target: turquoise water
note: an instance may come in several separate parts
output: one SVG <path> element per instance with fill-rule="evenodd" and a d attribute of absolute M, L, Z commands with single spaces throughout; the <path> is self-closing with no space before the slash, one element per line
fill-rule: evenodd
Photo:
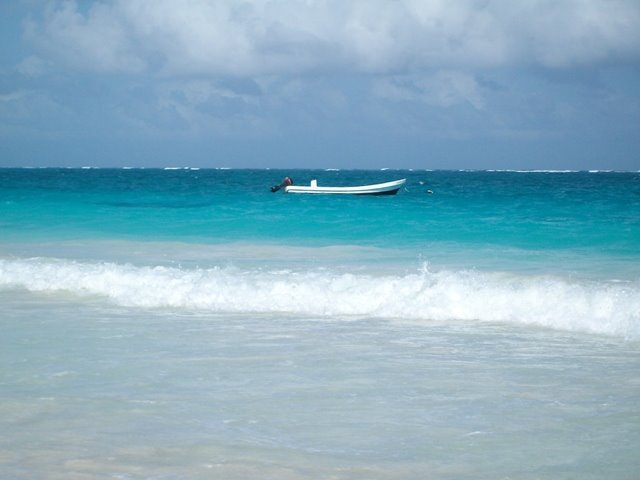
<path fill-rule="evenodd" d="M 466 246 L 502 246 L 537 250 L 582 248 L 601 252 L 637 254 L 640 249 L 638 212 L 640 208 L 640 173 L 554 173 L 415 171 L 329 171 L 197 170 L 44 170 L 3 170 L 1 174 L 3 227 L 5 234 L 28 239 L 101 238 L 152 239 L 210 243 L 241 241 L 272 241 L 298 245 L 318 245 L 350 244 L 419 249 L 431 242 L 452 242 Z M 274 195 L 267 188 L 286 174 L 306 185 L 311 178 L 318 178 L 321 184 L 344 185 L 372 183 L 398 177 L 409 179 L 400 196 L 386 198 Z"/>
<path fill-rule="evenodd" d="M 340 478 L 625 478 L 636 478 L 640 430 L 640 172 L 367 171 L 143 169 L 0 169 L 0 430 L 0 475 L 4 478 Z M 393 197 L 311 196 L 269 192 L 286 174 L 299 184 L 352 185 L 407 178 L 406 187 Z"/>

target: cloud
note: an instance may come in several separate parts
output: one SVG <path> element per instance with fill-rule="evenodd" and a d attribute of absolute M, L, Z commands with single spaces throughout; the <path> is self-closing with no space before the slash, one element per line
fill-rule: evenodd
<path fill-rule="evenodd" d="M 84 11 L 74 2 L 54 2 L 41 17 L 32 19 L 26 28 L 26 37 L 38 47 L 42 56 L 69 68 L 92 71 L 127 73 L 155 71 L 165 75 L 211 75 L 249 77 L 269 75 L 335 72 L 394 74 L 433 69 L 483 68 L 530 65 L 554 68 L 606 62 L 636 61 L 640 56 L 640 3 L 634 0 L 584 0 L 508 2 L 499 1 L 391 0 L 352 1 L 336 0 L 248 0 L 244 2 L 197 0 L 178 2 L 171 0 L 105 0 L 96 2 Z"/>
<path fill-rule="evenodd" d="M 561 138 L 579 145 L 616 149 L 637 162 L 638 86 L 640 51 L 640 3 L 636 0 L 529 0 L 522 2 L 487 0 L 258 0 L 51 0 L 20 4 L 19 15 L 6 21 L 23 29 L 6 30 L 9 55 L 0 69 L 0 136 L 6 145 L 13 138 L 48 138 L 57 145 L 66 142 L 70 151 L 84 142 L 92 155 L 100 140 L 114 152 L 119 144 L 126 156 L 131 145 L 189 144 L 193 155 L 221 155 L 219 148 L 234 156 L 237 147 L 248 155 L 279 155 L 292 145 L 300 151 L 344 152 L 344 159 L 390 155 L 400 160 L 405 153 L 421 159 L 434 143 L 459 148 L 457 142 L 467 142 L 473 154 L 492 142 L 528 140 L 537 148 Z"/>
<path fill-rule="evenodd" d="M 485 101 L 480 92 L 478 83 L 472 75 L 454 71 L 441 71 L 431 75 L 391 77 L 386 77 L 375 82 L 373 89 L 374 94 L 380 98 L 413 102 L 419 101 L 432 106 L 447 107 L 458 104 L 468 103 L 476 109 L 483 109 Z"/>
<path fill-rule="evenodd" d="M 47 8 L 41 21 L 30 20 L 26 22 L 25 35 L 28 40 L 33 41 L 43 55 L 63 65 L 91 71 L 112 72 L 140 72 L 147 66 L 134 42 L 132 27 L 119 13 L 118 4 L 95 3 L 86 15 L 80 12 L 75 2 L 56 2 Z"/>
<path fill-rule="evenodd" d="M 25 90 L 19 90 L 5 94 L 0 94 L 0 103 L 4 103 L 20 101 L 28 95 L 29 95 L 29 92 Z"/>
<path fill-rule="evenodd" d="M 36 56 L 29 56 L 20 63 L 16 68 L 16 70 L 18 73 L 27 77 L 38 77 L 46 73 L 47 69 L 47 64 L 43 60 Z"/>

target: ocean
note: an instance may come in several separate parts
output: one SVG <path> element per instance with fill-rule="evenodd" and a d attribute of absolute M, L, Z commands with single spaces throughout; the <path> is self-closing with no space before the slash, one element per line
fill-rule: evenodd
<path fill-rule="evenodd" d="M 511 171 L 154 169 L 0 169 L 0 478 L 5 479 L 476 479 L 637 479 L 640 466 L 640 172 Z M 407 183 L 396 196 L 295 195 L 269 191 L 287 174 L 298 184 L 357 185 L 407 178 Z"/>

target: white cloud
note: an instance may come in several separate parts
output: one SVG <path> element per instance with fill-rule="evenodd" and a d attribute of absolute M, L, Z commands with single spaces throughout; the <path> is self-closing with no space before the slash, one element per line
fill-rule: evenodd
<path fill-rule="evenodd" d="M 535 63 L 550 67 L 561 67 L 588 64 L 594 62 L 631 59 L 637 61 L 640 57 L 640 2 L 619 0 L 600 1 L 582 0 L 565 0 L 560 2 L 513 2 L 508 4 L 502 22 L 508 39 L 515 41 L 515 53 Z"/>
<path fill-rule="evenodd" d="M 640 3 L 635 0 L 583 0 L 507 2 L 503 1 L 387 0 L 352 1 L 340 0 L 248 0 L 244 2 L 200 0 L 104 0 L 96 2 L 83 13 L 74 2 L 54 2 L 41 19 L 29 22 L 27 35 L 48 57 L 69 67 L 106 72 L 135 72 L 159 68 L 168 75 L 212 74 L 217 75 L 253 76 L 295 73 L 344 71 L 351 72 L 399 73 L 433 69 L 507 66 L 512 64 L 557 67 L 589 64 L 594 62 L 636 60 L 640 57 Z"/>
<path fill-rule="evenodd" d="M 79 12 L 75 2 L 56 2 L 54 7 L 48 7 L 41 22 L 30 20 L 26 23 L 26 37 L 37 44 L 43 54 L 66 65 L 87 70 L 109 72 L 119 71 L 138 72 L 145 68 L 145 63 L 132 35 L 136 27 L 128 22 L 120 15 L 117 5 L 96 3 L 86 15 Z"/>

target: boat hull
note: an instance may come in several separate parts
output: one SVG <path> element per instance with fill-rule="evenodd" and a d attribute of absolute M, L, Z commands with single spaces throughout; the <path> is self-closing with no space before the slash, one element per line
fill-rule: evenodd
<path fill-rule="evenodd" d="M 310 186 L 302 186 L 296 185 L 286 186 L 283 190 L 287 193 L 320 194 L 364 195 L 373 195 L 377 196 L 384 195 L 395 195 L 405 183 L 407 179 L 403 179 L 379 184 L 347 187 L 329 187 L 319 186 L 313 180 Z"/>

